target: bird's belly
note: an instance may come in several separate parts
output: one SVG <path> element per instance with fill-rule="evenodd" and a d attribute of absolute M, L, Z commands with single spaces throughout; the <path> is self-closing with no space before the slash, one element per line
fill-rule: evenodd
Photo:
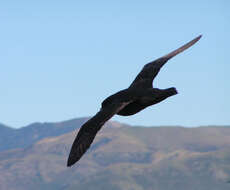
<path fill-rule="evenodd" d="M 118 111 L 117 115 L 126 116 L 133 115 L 139 112 L 147 107 L 149 105 L 144 104 L 142 101 L 138 100 L 138 101 L 133 102 L 129 104 L 119 112 Z"/>
<path fill-rule="evenodd" d="M 125 107 L 119 112 L 117 114 L 122 116 L 126 116 L 133 115 L 139 112 L 149 106 L 159 103 L 161 100 L 153 96 L 154 97 L 149 96 L 145 96 L 129 104 Z"/>

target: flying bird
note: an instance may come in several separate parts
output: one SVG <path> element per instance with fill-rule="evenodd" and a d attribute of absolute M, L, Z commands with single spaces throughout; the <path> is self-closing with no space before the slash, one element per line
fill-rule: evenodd
<path fill-rule="evenodd" d="M 82 125 L 72 145 L 72 146 L 67 163 L 67 167 L 71 166 L 80 160 L 80 159 L 90 146 L 99 130 L 101 129 L 105 122 L 112 118 L 115 114 L 123 116 L 127 116 L 135 114 L 139 112 L 147 107 L 158 103 L 164 100 L 169 97 L 177 94 L 177 91 L 175 87 L 164 89 L 153 88 L 152 84 L 154 79 L 157 75 L 164 64 L 170 59 L 193 45 L 203 36 L 200 35 L 191 41 L 177 49 L 168 54 L 153 61 L 145 65 L 135 79 L 128 88 L 120 91 L 110 96 L 103 101 L 101 105 L 101 108 L 97 114 Z"/>

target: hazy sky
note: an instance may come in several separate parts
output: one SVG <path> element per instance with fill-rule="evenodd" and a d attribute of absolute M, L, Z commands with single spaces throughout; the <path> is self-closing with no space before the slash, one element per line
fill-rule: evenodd
<path fill-rule="evenodd" d="M 220 125 L 230 124 L 230 76 L 229 49 L 230 39 L 230 1 L 224 0 L 163 1 L 144 0 L 140 1 L 130 0 L 102 1 L 50 0 L 29 1 L 21 0 L 0 1 L 0 122 L 13 127 L 19 127 L 27 125 L 33 122 L 52 122 L 93 115 L 100 109 L 100 104 L 103 99 L 117 91 L 128 87 L 137 74 L 145 64 L 175 49 L 199 35 L 203 34 L 202 39 L 190 49 L 169 61 L 159 74 L 154 83 L 154 87 L 165 88 L 175 86 L 180 93 L 159 104 L 151 107 L 131 117 L 116 116 L 112 119 L 134 125 L 180 125 L 191 126 L 215 124 Z"/>

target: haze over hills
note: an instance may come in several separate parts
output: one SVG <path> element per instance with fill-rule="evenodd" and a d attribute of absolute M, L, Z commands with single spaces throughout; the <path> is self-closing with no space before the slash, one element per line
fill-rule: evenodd
<path fill-rule="evenodd" d="M 173 127 L 133 127 L 115 122 L 107 122 L 103 129 L 99 133 L 90 149 L 77 164 L 70 168 L 66 168 L 66 162 L 70 148 L 76 134 L 76 130 L 89 118 L 81 118 L 57 123 L 35 123 L 23 128 L 17 129 L 10 128 L 4 125 L 0 125 L 0 189 L 15 190 L 63 189 L 68 190 L 78 189 L 95 190 L 100 189 L 123 190 L 185 190 L 212 190 L 217 189 L 226 190 L 230 189 L 230 146 L 230 126 L 214 126 L 193 128 Z"/>

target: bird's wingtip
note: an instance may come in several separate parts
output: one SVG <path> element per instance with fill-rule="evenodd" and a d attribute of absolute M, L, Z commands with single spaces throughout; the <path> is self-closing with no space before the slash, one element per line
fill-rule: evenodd
<path fill-rule="evenodd" d="M 67 163 L 67 167 L 71 167 L 73 165 L 71 164 L 70 164 L 69 160 Z"/>
<path fill-rule="evenodd" d="M 201 39 L 200 38 L 204 35 L 200 34 L 199 36 L 195 38 L 197 41 Z"/>
<path fill-rule="evenodd" d="M 197 42 L 198 41 L 199 41 L 202 36 L 202 34 L 201 34 L 186 44 L 184 46 L 186 50 L 188 48 Z"/>
<path fill-rule="evenodd" d="M 73 163 L 71 163 L 67 162 L 67 167 L 72 167 L 73 166 L 75 162 Z"/>
<path fill-rule="evenodd" d="M 68 163 L 67 162 L 67 167 L 71 167 L 73 165 Z"/>
<path fill-rule="evenodd" d="M 67 163 L 67 167 L 71 167 L 76 161 L 75 161 L 69 157 Z"/>
<path fill-rule="evenodd" d="M 161 58 L 168 60 L 180 53 L 187 49 L 193 45 L 198 41 L 199 41 L 202 36 L 203 35 L 200 35 L 198 36 L 189 42 L 185 44 L 179 48 L 162 57 L 158 59 L 163 59 Z"/>

